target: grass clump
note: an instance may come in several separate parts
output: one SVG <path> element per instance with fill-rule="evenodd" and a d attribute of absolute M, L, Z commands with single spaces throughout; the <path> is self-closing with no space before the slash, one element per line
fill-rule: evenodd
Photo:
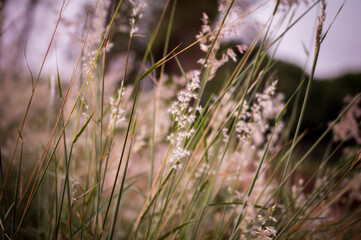
<path fill-rule="evenodd" d="M 358 181 L 360 177 L 360 152 L 356 151 L 340 154 L 343 145 L 352 138 L 360 140 L 354 129 L 359 129 L 360 94 L 348 100 L 346 107 L 319 137 L 307 148 L 302 147 L 302 139 L 309 133 L 301 128 L 320 48 L 329 28 L 323 27 L 326 14 L 326 1 L 316 1 L 298 18 L 294 18 L 292 1 L 272 1 L 274 9 L 263 29 L 248 46 L 238 40 L 240 36 L 239 25 L 261 6 L 252 5 L 253 9 L 247 9 L 238 0 L 219 1 L 218 19 L 213 24 L 205 12 L 202 16 L 202 26 L 193 43 L 171 49 L 173 24 L 180 2 L 168 1 L 163 7 L 152 32 L 148 29 L 143 36 L 137 31 L 147 7 L 144 2 L 131 0 L 114 2 L 98 0 L 85 28 L 83 44 L 78 62 L 68 83 L 60 82 L 61 72 L 57 74 L 59 83 L 51 86 L 58 91 L 54 101 L 58 101 L 57 115 L 49 118 L 50 130 L 43 133 L 48 139 L 38 155 L 25 155 L 22 148 L 28 144 L 36 146 L 28 132 L 25 137 L 23 131 L 32 102 L 32 94 L 21 125 L 12 155 L 5 159 L 1 158 L 1 234 L 4 239 L 164 239 L 312 239 L 340 237 L 351 239 L 359 236 L 360 214 Z M 270 50 L 309 10 L 317 5 L 321 7 L 315 42 L 312 69 L 309 77 L 305 74 L 289 99 L 277 91 L 277 75 L 273 69 L 274 60 L 269 55 Z M 122 21 L 118 11 L 130 10 L 126 51 L 121 53 L 124 61 L 117 71 L 119 84 L 110 86 L 107 69 L 113 45 Z M 185 68 L 181 58 L 182 54 L 192 52 L 198 45 L 203 55 L 196 61 L 200 64 L 191 71 Z M 148 41 L 140 64 L 135 64 L 133 46 L 140 37 Z M 321 160 L 312 159 L 312 152 L 320 151 L 323 141 L 329 137 L 334 130 L 335 139 L 330 141 Z M 288 26 L 283 32 L 277 32 L 275 16 L 292 16 Z M 154 60 L 153 47 L 155 41 L 164 42 L 162 57 Z M 33 171 L 25 175 L 21 169 L 26 158 L 32 161 Z M 302 169 L 309 164 L 310 159 L 317 162 L 313 172 L 306 172 Z M 172 63 L 177 67 L 178 75 L 167 72 L 167 66 Z M 221 87 L 215 92 L 208 92 L 208 88 L 214 83 Z M 341 124 L 354 123 L 345 133 Z M 35 93 L 41 72 L 31 87 Z M 166 34 L 160 34 L 162 25 Z M 225 44 L 230 37 L 233 42 Z"/>

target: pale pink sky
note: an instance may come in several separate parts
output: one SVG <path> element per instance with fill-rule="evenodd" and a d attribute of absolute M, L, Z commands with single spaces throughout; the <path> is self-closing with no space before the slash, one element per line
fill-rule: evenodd
<path fill-rule="evenodd" d="M 317 77 L 323 78 L 332 77 L 348 72 L 361 72 L 361 0 L 348 0 L 339 14 L 321 46 L 318 62 L 315 75 Z M 319 15 L 320 9 L 316 7 L 292 29 L 287 34 L 283 40 L 281 45 L 275 57 L 292 62 L 300 66 L 304 65 L 306 57 L 302 44 L 302 40 L 306 46 L 313 46 L 313 42 L 315 31 L 316 17 Z M 324 30 L 328 27 L 344 1 L 337 0 L 327 1 L 326 13 L 327 13 Z M 298 10 L 299 15 L 307 8 L 303 5 Z M 308 71 L 309 70 L 313 59 L 309 59 L 307 66 Z"/>

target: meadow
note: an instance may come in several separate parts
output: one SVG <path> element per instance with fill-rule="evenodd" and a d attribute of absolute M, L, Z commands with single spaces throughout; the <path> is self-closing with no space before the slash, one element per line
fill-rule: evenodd
<path fill-rule="evenodd" d="M 49 79 L 42 74 L 42 69 L 53 46 L 55 36 L 68 2 L 63 2 L 55 29 L 39 73 L 30 72 L 26 84 L 18 84 L 12 98 L 23 95 L 27 98 L 18 111 L 14 100 L 6 103 L 11 110 L 2 112 L 2 124 L 13 131 L 6 143 L 2 142 L 0 156 L 0 231 L 1 239 L 361 239 L 361 166 L 359 162 L 361 158 L 361 92 L 348 96 L 336 118 L 323 123 L 321 131 L 314 131 L 303 124 L 309 105 L 318 58 L 323 42 L 332 26 L 324 24 L 325 18 L 337 19 L 337 15 L 328 17 L 326 0 L 307 1 L 308 11 L 296 15 L 297 4 L 305 4 L 304 1 L 269 1 L 273 10 L 252 41 L 245 43 L 239 28 L 248 16 L 258 11 L 262 3 L 245 5 L 243 1 L 219 0 L 210 16 L 205 12 L 199 14 L 201 26 L 194 35 L 191 42 L 179 42 L 173 36 L 174 29 L 181 28 L 175 18 L 181 14 L 182 0 L 164 1 L 144 31 L 142 21 L 148 21 L 147 10 L 155 2 L 138 0 L 97 0 L 90 3 L 92 7 L 82 28 L 81 46 L 70 79 L 65 80 L 60 70 Z M 293 79 L 294 85 L 279 81 L 274 54 L 283 37 L 314 7 L 319 10 L 314 42 L 308 52 L 313 65 L 309 74 L 304 71 L 299 79 Z M 279 83 L 288 88 L 287 96 L 278 90 Z M 16 122 L 9 116 L 15 113 L 21 117 Z"/>

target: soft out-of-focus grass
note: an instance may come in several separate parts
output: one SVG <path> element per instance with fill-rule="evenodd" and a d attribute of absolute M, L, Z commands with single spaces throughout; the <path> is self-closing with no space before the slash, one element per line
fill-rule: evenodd
<path fill-rule="evenodd" d="M 268 56 L 268 49 L 279 42 L 289 29 L 303 17 L 292 17 L 286 30 L 278 32 L 272 27 L 274 14 L 292 15 L 295 8 L 282 1 L 274 1 L 275 11 L 261 32 L 247 48 L 237 44 L 223 45 L 223 37 L 228 36 L 237 37 L 234 26 L 241 24 L 245 16 L 243 5 L 236 1 L 220 1 L 219 20 L 211 25 L 203 14 L 203 26 L 193 43 L 187 46 L 180 44 L 170 49 L 174 20 L 180 1 L 170 1 L 166 3 L 150 36 L 138 36 L 136 28 L 145 5 L 136 1 L 120 1 L 112 5 L 107 1 L 97 1 L 84 34 L 84 42 L 70 82 L 66 85 L 61 82 L 61 71 L 49 86 L 49 116 L 40 117 L 47 123 L 37 129 L 26 129 L 27 124 L 32 124 L 32 110 L 37 109 L 36 92 L 43 86 L 39 77 L 33 81 L 31 96 L 14 142 L 14 151 L 1 156 L 1 234 L 4 239 L 163 239 L 285 239 L 315 239 L 333 237 L 358 238 L 360 191 L 356 185 L 360 175 L 360 151 L 339 153 L 347 138 L 338 143 L 331 141 L 318 165 L 311 173 L 304 170 L 312 153 L 320 149 L 320 143 L 330 135 L 336 124 L 359 118 L 356 112 L 350 115 L 350 109 L 359 109 L 360 92 L 350 100 L 342 111 L 308 147 L 298 147 L 309 133 L 301 128 L 308 107 L 318 55 L 325 35 L 322 29 L 324 18 L 320 17 L 314 49 L 312 75 L 301 78 L 299 86 L 290 86 L 290 97 L 286 99 L 277 92 L 277 75 L 273 70 L 273 58 Z M 119 29 L 118 11 L 122 6 L 131 8 L 127 50 L 123 53 L 125 60 L 119 71 L 120 89 L 113 85 L 113 96 L 108 96 L 106 67 L 112 33 Z M 180 56 L 200 45 L 204 55 L 194 72 L 186 72 Z M 131 53 L 137 37 L 149 39 L 141 65 L 132 62 Z M 164 42 L 162 58 L 154 60 L 152 48 L 156 41 Z M 182 76 L 166 75 L 166 65 L 174 61 Z M 216 70 L 228 61 L 236 62 L 223 74 Z M 320 16 L 325 15 L 325 2 L 316 0 L 309 8 L 322 4 Z M 216 80 L 218 88 L 216 92 L 208 92 L 208 88 Z M 166 36 L 161 35 L 160 26 L 166 26 Z M 129 68 L 136 69 L 135 79 L 129 73 Z M 288 122 L 284 122 L 285 112 L 291 112 Z M 152 82 L 153 88 L 145 89 L 146 82 Z M 110 8 L 109 23 L 105 24 Z M 35 148 L 29 153 L 26 147 Z"/>

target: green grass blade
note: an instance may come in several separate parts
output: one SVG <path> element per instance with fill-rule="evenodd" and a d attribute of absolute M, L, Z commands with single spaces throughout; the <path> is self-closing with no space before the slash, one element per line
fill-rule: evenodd
<path fill-rule="evenodd" d="M 161 240 L 165 239 L 172 234 L 177 232 L 179 230 L 186 226 L 195 222 L 196 221 L 189 221 L 187 222 L 182 224 L 174 228 L 173 229 L 157 239 Z"/>
<path fill-rule="evenodd" d="M 86 122 L 81 129 L 77 134 L 73 140 L 72 143 L 75 144 L 78 139 L 82 134 L 86 128 L 92 118 L 94 114 L 95 113 L 92 113 L 89 118 L 88 118 Z"/>
<path fill-rule="evenodd" d="M 20 182 L 21 168 L 23 156 L 23 143 L 22 141 L 20 152 L 20 156 L 18 169 L 17 174 L 16 182 L 14 196 L 14 205 L 13 218 L 13 222 L 12 226 L 11 235 L 13 236 L 15 230 L 16 218 L 18 202 L 19 186 Z"/>

